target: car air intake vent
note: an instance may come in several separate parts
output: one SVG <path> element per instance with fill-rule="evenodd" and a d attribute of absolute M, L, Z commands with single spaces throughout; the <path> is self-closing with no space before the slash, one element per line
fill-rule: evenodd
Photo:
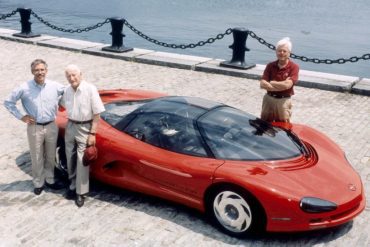
<path fill-rule="evenodd" d="M 284 171 L 291 171 L 295 170 L 308 168 L 313 166 L 317 163 L 318 159 L 318 156 L 316 152 L 312 146 L 306 142 L 303 142 L 308 152 L 307 156 L 301 155 L 298 159 L 294 159 L 274 166 L 274 169 L 278 169 Z"/>

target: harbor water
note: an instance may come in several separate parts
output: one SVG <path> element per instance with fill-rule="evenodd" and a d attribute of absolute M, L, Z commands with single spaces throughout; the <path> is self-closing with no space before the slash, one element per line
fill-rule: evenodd
<path fill-rule="evenodd" d="M 0 0 L 0 15 L 7 14 L 18 8 L 30 8 L 39 16 L 53 25 L 67 29 L 85 28 L 112 17 L 124 18 L 132 25 L 146 35 L 159 41 L 174 44 L 188 44 L 206 40 L 230 28 L 241 27 L 252 31 L 267 42 L 274 44 L 280 39 L 287 36 L 293 41 L 293 54 L 310 58 L 331 59 L 349 58 L 355 56 L 359 57 L 370 52 L 370 19 L 368 13 L 370 8 L 366 0 L 349 1 L 341 0 L 304 0 L 300 1 L 290 0 L 207 0 L 203 1 L 191 0 L 119 0 L 101 1 L 93 0 L 40 1 Z M 123 32 L 125 36 L 123 40 L 125 46 L 220 59 L 231 60 L 232 50 L 228 47 L 233 43 L 232 35 L 227 35 L 223 39 L 200 47 L 185 49 L 175 49 L 162 47 L 152 43 L 140 37 L 125 26 Z M 354 63 L 348 62 L 344 64 L 317 64 L 295 60 L 300 65 L 301 69 L 361 77 L 370 78 L 370 60 L 360 60 Z M 111 44 L 111 26 L 107 24 L 97 29 L 88 32 L 76 33 L 67 33 L 54 30 L 40 22 L 31 15 L 32 32 Z M 265 64 L 276 58 L 274 52 L 254 39 L 248 36 L 247 46 L 250 50 L 246 55 L 246 62 L 251 63 Z M 21 29 L 19 13 L 9 18 L 0 21 L 0 28 Z"/>

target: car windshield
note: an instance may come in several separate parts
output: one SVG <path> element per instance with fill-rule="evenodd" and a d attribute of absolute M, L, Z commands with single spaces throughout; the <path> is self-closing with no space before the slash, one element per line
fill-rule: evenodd
<path fill-rule="evenodd" d="M 240 110 L 211 101 L 194 97 L 179 97 L 164 97 L 156 99 L 133 101 L 112 102 L 105 105 L 106 111 L 101 114 L 102 119 L 115 128 L 149 144 L 174 152 L 197 156 L 231 160 L 275 160 L 292 158 L 301 155 L 304 149 L 300 140 L 287 131 L 272 125 Z"/>
<path fill-rule="evenodd" d="M 209 109 L 220 104 L 194 97 L 163 97 L 158 99 L 144 101 L 111 103 L 106 105 L 106 111 L 102 114 L 102 118 L 114 127 L 144 142 L 173 152 L 197 156 L 206 157 L 210 156 L 206 149 L 203 141 L 198 130 L 195 126 L 195 120 Z"/>
<path fill-rule="evenodd" d="M 302 154 L 296 141 L 292 139 L 288 132 L 280 128 L 275 127 L 268 123 L 254 116 L 233 108 L 224 106 L 217 108 L 207 113 L 198 120 L 198 124 L 202 134 L 205 138 L 206 142 L 217 159 L 242 160 L 276 160 L 296 157 Z"/>

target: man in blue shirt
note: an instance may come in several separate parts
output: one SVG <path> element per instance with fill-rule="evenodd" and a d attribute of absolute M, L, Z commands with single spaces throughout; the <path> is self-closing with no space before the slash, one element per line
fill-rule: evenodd
<path fill-rule="evenodd" d="M 41 59 L 36 59 L 31 64 L 31 71 L 35 78 L 24 83 L 13 90 L 9 96 L 4 102 L 6 109 L 18 119 L 27 124 L 27 132 L 32 164 L 32 174 L 35 194 L 40 195 L 45 185 L 53 189 L 60 189 L 65 187 L 63 183 L 54 179 L 54 174 L 57 138 L 58 136 L 58 128 L 55 121 L 59 100 L 64 90 L 64 86 L 56 82 L 46 79 L 47 69 L 47 63 Z M 21 113 L 16 104 L 19 99 L 21 101 L 25 114 Z"/>

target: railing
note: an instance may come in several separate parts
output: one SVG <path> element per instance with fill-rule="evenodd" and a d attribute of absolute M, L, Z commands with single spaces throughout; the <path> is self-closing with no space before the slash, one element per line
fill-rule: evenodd
<path fill-rule="evenodd" d="M 206 40 L 188 44 L 171 44 L 154 39 L 140 31 L 123 18 L 108 18 L 94 25 L 83 28 L 69 29 L 58 27 L 45 20 L 30 9 L 19 8 L 9 13 L 0 16 L 0 20 L 4 20 L 14 15 L 18 12 L 20 13 L 21 21 L 21 32 L 13 35 L 24 38 L 29 38 L 41 36 L 32 32 L 30 19 L 31 15 L 33 16 L 42 23 L 51 28 L 58 31 L 72 33 L 78 33 L 87 32 L 99 28 L 108 23 L 111 23 L 112 31 L 110 34 L 112 35 L 112 45 L 107 47 L 102 47 L 103 50 L 111 52 L 125 52 L 133 50 L 133 48 L 125 47 L 123 43 L 123 37 L 126 37 L 122 32 L 124 25 L 144 39 L 154 44 L 168 48 L 179 49 L 183 49 L 194 48 L 210 44 L 222 39 L 227 35 L 233 34 L 233 44 L 229 46 L 233 51 L 232 60 L 220 63 L 220 66 L 230 67 L 240 69 L 248 69 L 254 67 L 256 64 L 247 64 L 245 61 L 245 52 L 250 50 L 246 46 L 246 42 L 248 35 L 256 40 L 261 44 L 266 46 L 272 50 L 276 50 L 276 47 L 262 38 L 252 31 L 241 28 L 228 28 L 223 32 L 211 37 Z M 361 56 L 353 56 L 349 58 L 327 59 L 311 58 L 291 53 L 290 57 L 305 62 L 311 62 L 317 64 L 343 64 L 349 62 L 354 63 L 363 60 L 370 60 L 370 54 L 368 53 Z"/>

